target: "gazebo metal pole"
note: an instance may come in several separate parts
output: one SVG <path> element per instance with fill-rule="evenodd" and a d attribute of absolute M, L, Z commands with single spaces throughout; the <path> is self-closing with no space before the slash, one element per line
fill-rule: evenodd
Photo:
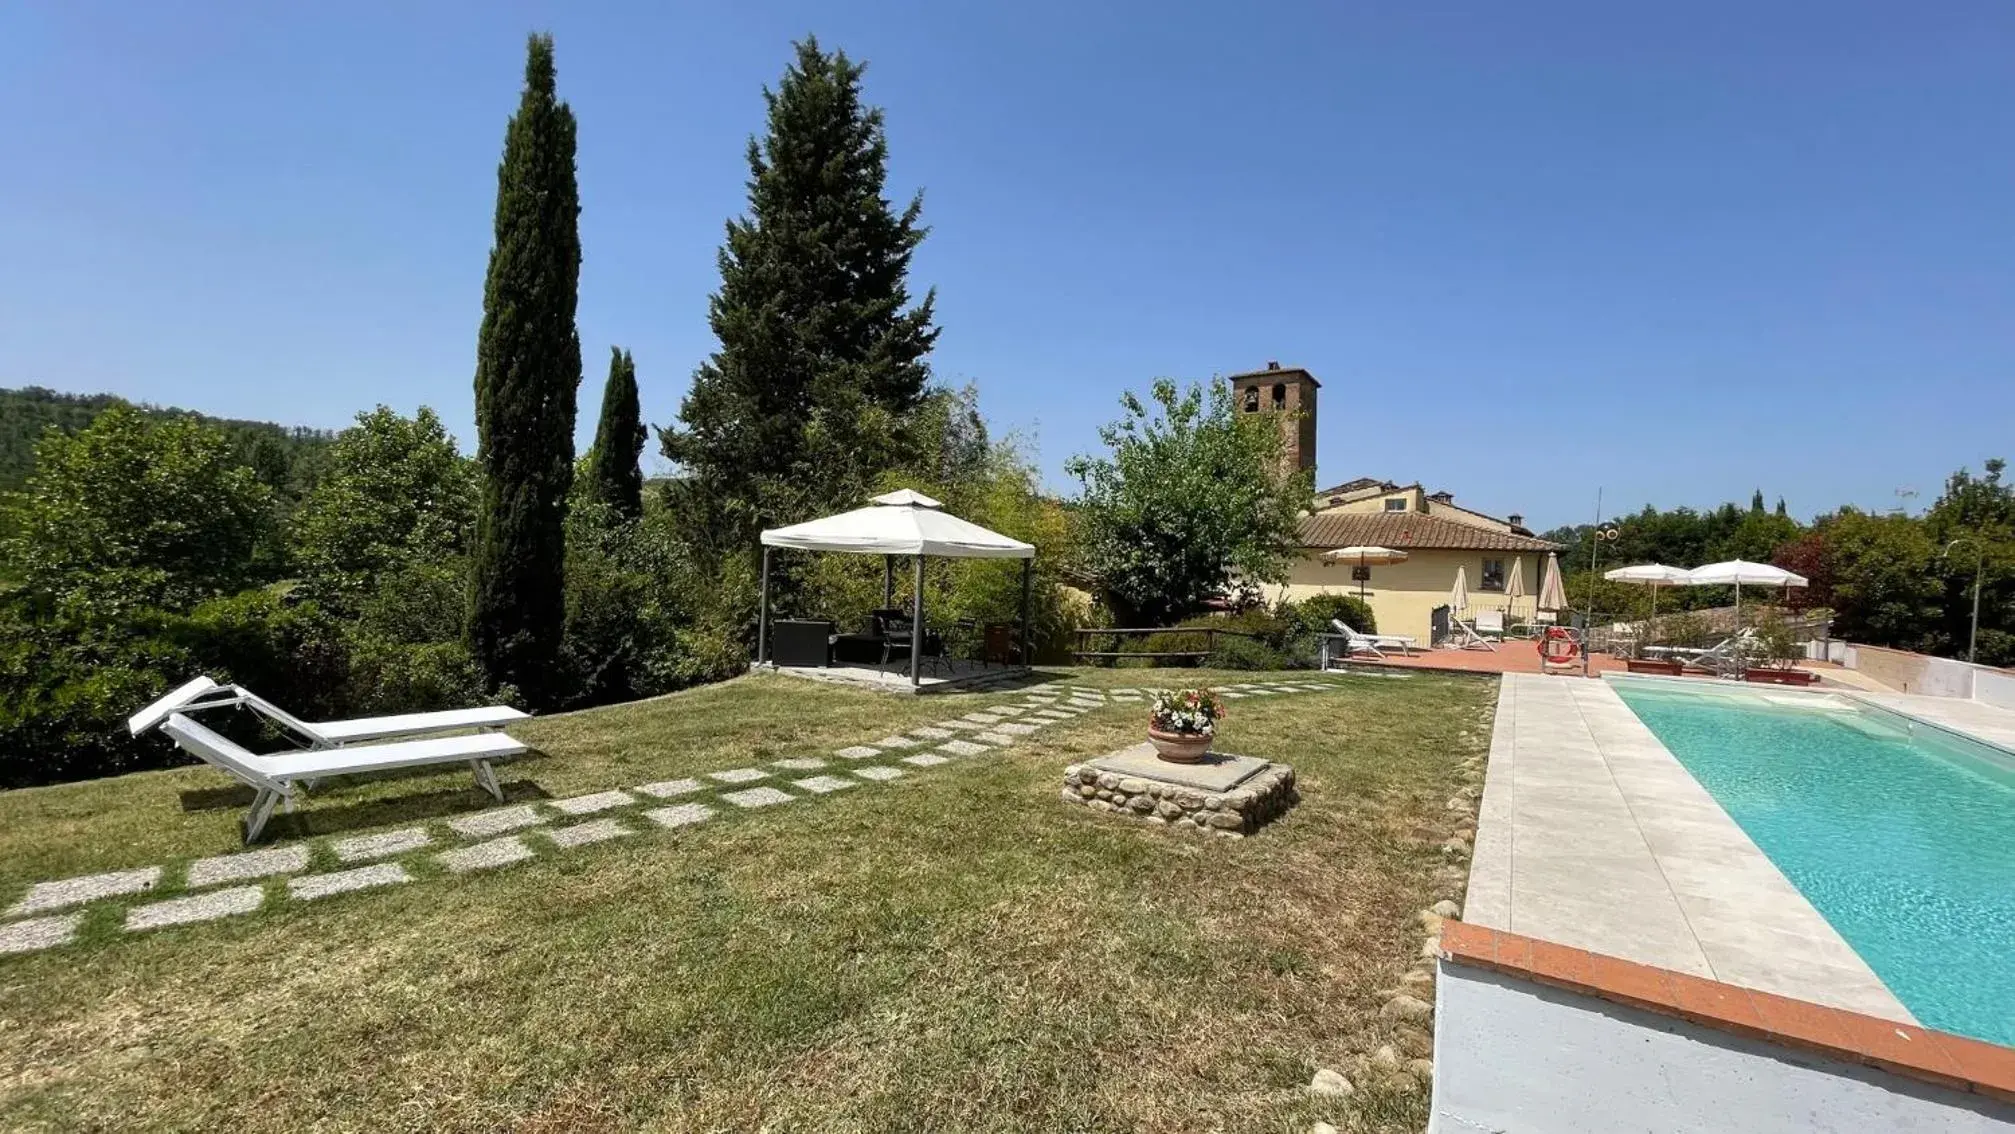
<path fill-rule="evenodd" d="M 757 657 L 758 665 L 768 661 L 768 641 L 767 626 L 769 615 L 769 592 L 771 557 L 771 549 L 764 545 L 762 553 L 762 565 L 759 598 L 759 633 Z"/>
<path fill-rule="evenodd" d="M 915 558 L 912 633 L 912 645 L 910 665 L 910 676 L 913 688 L 920 686 L 920 662 L 924 633 L 924 557 L 920 552 Z"/>
<path fill-rule="evenodd" d="M 1030 625 L 1031 581 L 1033 557 L 1023 559 L 1024 565 L 1021 576 L 1020 626 L 1020 660 L 1024 669 L 1030 668 L 1032 652 L 1029 633 Z"/>
<path fill-rule="evenodd" d="M 894 555 L 884 555 L 884 572 L 883 607 L 887 610 L 893 603 Z"/>

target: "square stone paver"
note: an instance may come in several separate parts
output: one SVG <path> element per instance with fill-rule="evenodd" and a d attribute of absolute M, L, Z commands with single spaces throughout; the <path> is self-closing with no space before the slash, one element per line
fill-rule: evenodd
<path fill-rule="evenodd" d="M 651 783 L 639 786 L 633 790 L 657 798 L 672 798 L 680 795 L 691 794 L 702 790 L 707 786 L 697 779 L 686 778 Z"/>
<path fill-rule="evenodd" d="M 713 779 L 727 783 L 746 783 L 766 778 L 770 775 L 767 771 L 757 768 L 738 768 L 708 774 Z"/>
<path fill-rule="evenodd" d="M 975 755 L 988 751 L 986 746 L 963 740 L 951 740 L 940 746 L 937 751 L 957 756 L 968 756 Z"/>
<path fill-rule="evenodd" d="M 1005 722 L 995 727 L 995 733 L 1013 736 L 1025 736 L 1037 732 L 1040 726 L 1021 722 Z"/>
<path fill-rule="evenodd" d="M 1045 709 L 1032 714 L 1034 717 L 1054 722 L 1069 719 L 1073 714 L 1053 709 Z"/>
<path fill-rule="evenodd" d="M 939 754 L 926 752 L 901 758 L 902 762 L 921 767 L 927 767 L 950 763 L 950 758 Z"/>
<path fill-rule="evenodd" d="M 152 866 L 143 868 L 76 877 L 63 880 L 34 884 L 23 899 L 7 912 L 10 916 L 56 909 L 81 904 L 102 898 L 141 892 L 151 889 L 158 884 L 162 874 L 162 867 Z"/>
<path fill-rule="evenodd" d="M 980 730 L 986 727 L 977 723 L 958 719 L 954 719 L 937 722 L 939 727 L 957 732 L 967 732 Z"/>
<path fill-rule="evenodd" d="M 636 801 L 620 789 L 554 800 L 552 805 L 558 810 L 571 815 L 581 815 L 626 806 Z"/>
<path fill-rule="evenodd" d="M 962 719 L 966 721 L 989 725 L 996 723 L 1004 718 L 1000 715 L 995 713 L 981 711 L 966 714 Z"/>
<path fill-rule="evenodd" d="M 431 845 L 431 835 L 423 828 L 408 828 L 377 834 L 356 836 L 335 841 L 331 846 L 339 861 L 359 861 L 397 854 Z"/>
<path fill-rule="evenodd" d="M 946 739 L 956 734 L 950 730 L 931 726 L 923 726 L 908 730 L 910 733 L 916 736 L 934 740 Z"/>
<path fill-rule="evenodd" d="M 498 867 L 534 858 L 534 852 L 517 836 L 507 836 L 440 853 L 438 857 L 447 869 L 457 873 Z"/>
<path fill-rule="evenodd" d="M 675 828 L 703 822 L 714 814 L 715 808 L 697 802 L 644 811 L 644 817 L 666 828 Z M 775 792 L 772 788 L 762 788 L 734 794 L 746 795 L 758 792 Z"/>
<path fill-rule="evenodd" d="M 80 912 L 0 923 L 0 955 L 33 951 L 65 944 L 73 939 L 84 917 Z"/>
<path fill-rule="evenodd" d="M 1226 689 L 1220 691 L 1220 696 L 1229 699 L 1241 699 L 1249 695 L 1249 693 Z"/>
<path fill-rule="evenodd" d="M 921 738 L 899 735 L 882 738 L 874 742 L 874 746 L 881 749 L 897 749 L 913 747 L 925 742 Z"/>
<path fill-rule="evenodd" d="M 313 900 L 335 894 L 412 881 L 411 876 L 403 865 L 396 863 L 381 863 L 363 867 L 329 873 L 296 877 L 288 881 L 289 896 L 297 900 Z"/>
<path fill-rule="evenodd" d="M 803 771 L 816 770 L 826 767 L 826 762 L 819 759 L 807 757 L 797 757 L 778 760 L 773 762 L 773 766 L 785 769 Z"/>
<path fill-rule="evenodd" d="M 203 894 L 136 906 L 126 912 L 124 930 L 134 931 L 208 920 L 256 911 L 263 902 L 265 890 L 257 884 L 223 889 Z"/>
<path fill-rule="evenodd" d="M 197 888 L 228 882 L 262 878 L 277 874 L 294 873 L 306 869 L 309 861 L 309 848 L 305 843 L 265 850 L 205 858 L 190 864 L 187 875 L 187 886 Z"/>
<path fill-rule="evenodd" d="M 552 829 L 543 832 L 547 838 L 560 847 L 570 848 L 625 836 L 636 833 L 615 818 L 605 818 Z"/>
<path fill-rule="evenodd" d="M 852 760 L 870 759 L 881 755 L 879 749 L 865 745 L 858 745 L 837 750 L 832 754 L 843 759 Z"/>
<path fill-rule="evenodd" d="M 481 837 L 494 835 L 544 823 L 545 819 L 537 814 L 529 804 L 492 810 L 449 820 L 448 826 L 459 834 L 470 837 Z"/>
<path fill-rule="evenodd" d="M 1013 744 L 1016 738 L 998 731 L 990 731 L 973 734 L 971 740 L 997 747 L 1003 747 Z"/>
<path fill-rule="evenodd" d="M 797 798 L 781 790 L 771 787 L 757 788 L 725 793 L 721 798 L 740 807 L 747 808 L 757 808 L 789 802 Z"/>
<path fill-rule="evenodd" d="M 804 790 L 819 794 L 825 794 L 856 786 L 854 781 L 835 776 L 825 775 L 794 781 L 794 786 Z"/>
<path fill-rule="evenodd" d="M 886 781 L 901 777 L 906 774 L 900 769 L 882 765 L 873 765 L 854 769 L 854 775 L 864 779 L 876 781 Z"/>

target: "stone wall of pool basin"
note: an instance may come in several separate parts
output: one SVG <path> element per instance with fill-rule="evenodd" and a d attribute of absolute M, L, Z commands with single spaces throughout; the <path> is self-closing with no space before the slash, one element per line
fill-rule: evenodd
<path fill-rule="evenodd" d="M 2015 1131 L 2015 1109 L 1995 1100 L 1753 1039 L 1501 973 L 1443 960 L 1438 972 L 1433 1100 L 1428 1134 L 1473 1134 L 1480 1131 L 1610 1134 L 1619 1130 L 1780 1132 L 1913 1130 L 1976 1134 Z"/>

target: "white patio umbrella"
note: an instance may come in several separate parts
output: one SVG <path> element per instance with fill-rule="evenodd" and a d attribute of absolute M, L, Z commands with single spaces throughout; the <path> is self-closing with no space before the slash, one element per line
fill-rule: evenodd
<path fill-rule="evenodd" d="M 1658 564 L 1642 564 L 1613 569 L 1604 573 L 1605 580 L 1636 583 L 1650 586 L 1651 597 L 1651 616 L 1655 619 L 1657 590 L 1660 586 L 1677 585 L 1689 585 L 1692 581 L 1690 572 L 1685 569 Z"/>
<path fill-rule="evenodd" d="M 1508 611 L 1516 606 L 1517 601 L 1526 596 L 1521 557 L 1514 556 L 1509 576 L 1505 583 L 1504 592 Z"/>
<path fill-rule="evenodd" d="M 1556 553 L 1549 553 L 1537 604 L 1539 610 L 1559 611 L 1568 608 Z"/>
<path fill-rule="evenodd" d="M 1334 561 L 1349 562 L 1361 567 L 1376 565 L 1387 565 L 1406 561 L 1408 557 L 1406 552 L 1375 545 L 1340 547 L 1325 553 L 1323 558 Z M 1365 596 L 1364 579 L 1360 577 L 1360 599 Z"/>
<path fill-rule="evenodd" d="M 1468 591 L 1466 575 L 1466 566 L 1459 565 L 1457 571 L 1453 588 L 1450 597 L 1450 605 L 1452 614 L 1459 615 L 1468 606 Z"/>
<path fill-rule="evenodd" d="M 1738 559 L 1704 566 L 1689 571 L 1687 580 L 1690 585 L 1734 585 L 1736 601 L 1736 626 L 1741 627 L 1741 589 L 1745 584 L 1753 586 L 1802 587 L 1810 585 L 1807 578 L 1777 567 Z"/>

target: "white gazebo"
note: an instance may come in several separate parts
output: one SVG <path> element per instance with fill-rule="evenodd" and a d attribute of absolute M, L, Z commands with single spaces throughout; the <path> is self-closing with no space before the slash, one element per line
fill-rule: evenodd
<path fill-rule="evenodd" d="M 1020 620 L 1021 664 L 1028 667 L 1030 581 L 1034 547 L 944 512 L 940 502 L 906 488 L 872 498 L 870 506 L 806 522 L 761 532 L 763 551 L 757 665 L 769 662 L 769 584 L 772 548 L 881 555 L 884 559 L 884 607 L 892 604 L 895 557 L 908 555 L 914 559 L 914 589 L 908 679 L 912 689 L 920 687 L 922 650 L 925 636 L 924 565 L 925 557 L 1007 559 L 1023 559 Z"/>

